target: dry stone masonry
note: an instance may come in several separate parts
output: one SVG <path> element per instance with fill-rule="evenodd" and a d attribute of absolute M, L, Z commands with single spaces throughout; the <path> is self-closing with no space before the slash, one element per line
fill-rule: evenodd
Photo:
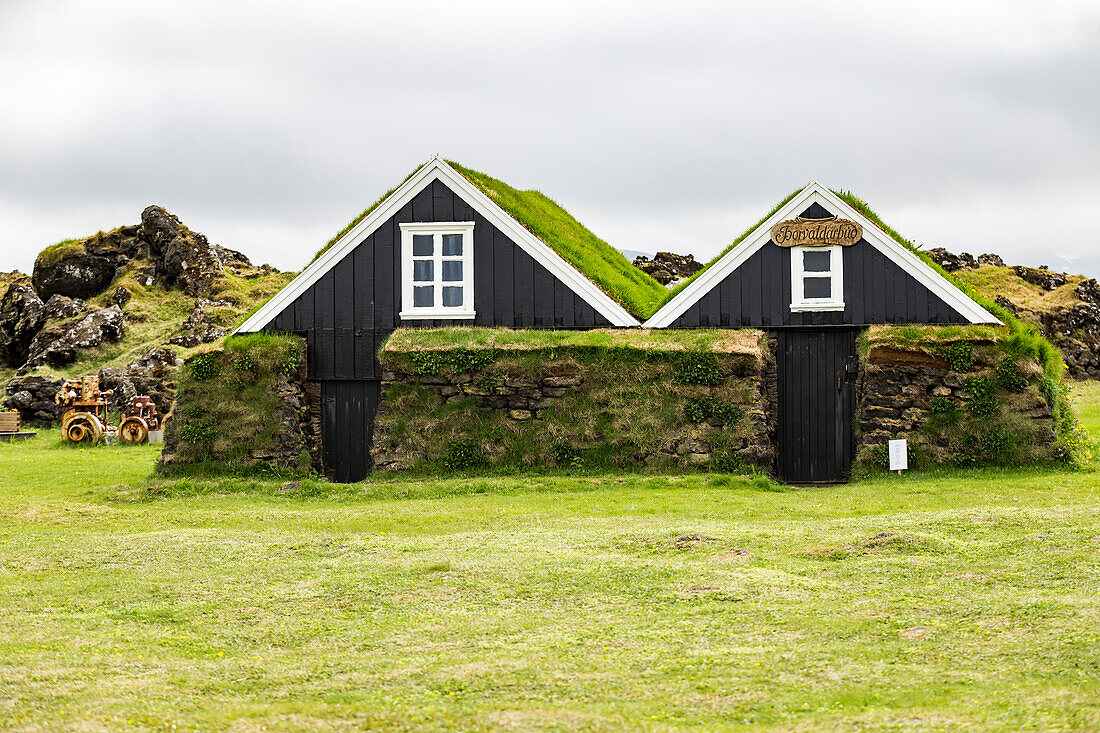
<path fill-rule="evenodd" d="M 637 469 L 666 468 L 742 470 L 750 466 L 769 468 L 774 456 L 773 426 L 768 417 L 768 389 L 763 378 L 768 360 L 763 349 L 751 355 L 659 353 L 625 355 L 613 352 L 601 355 L 560 349 L 539 354 L 498 352 L 453 369 L 436 362 L 418 370 L 404 354 L 384 354 L 383 396 L 376 420 L 372 457 L 376 471 L 396 471 L 438 465 L 457 469 L 484 464 L 527 466 L 614 466 Z M 697 357 L 705 366 L 687 377 L 682 364 Z"/>

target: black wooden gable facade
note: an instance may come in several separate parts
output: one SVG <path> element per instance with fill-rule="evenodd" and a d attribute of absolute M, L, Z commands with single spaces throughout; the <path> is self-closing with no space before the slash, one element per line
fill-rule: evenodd
<path fill-rule="evenodd" d="M 319 389 L 323 454 L 331 478 L 343 482 L 360 480 L 369 472 L 374 419 L 380 397 L 382 369 L 376 354 L 395 328 L 456 326 L 569 329 L 638 325 L 637 321 L 610 297 L 500 209 L 438 157 L 426 164 L 278 294 L 240 325 L 238 333 L 265 330 L 299 334 L 307 341 L 308 377 Z M 472 279 L 463 285 L 472 288 L 473 318 L 402 318 L 405 279 L 402 234 L 402 224 L 453 224 L 473 222 L 471 255 L 463 265 L 472 268 Z"/>
<path fill-rule="evenodd" d="M 774 385 L 777 410 L 777 473 L 786 480 L 797 483 L 832 482 L 847 477 L 854 454 L 859 361 L 856 348 L 858 334 L 863 328 L 878 324 L 942 324 L 997 323 L 996 319 L 942 276 L 828 189 L 813 182 L 779 208 L 776 212 L 669 301 L 644 325 L 659 328 L 758 328 L 770 331 L 775 345 Z M 826 220 L 833 217 L 860 225 L 862 238 L 832 247 L 781 247 L 771 239 L 772 226 L 794 219 Z M 806 280 L 829 280 L 827 292 L 808 298 Z M 817 256 L 818 271 L 802 267 L 811 256 Z M 793 293 L 796 281 L 805 292 Z"/>
<path fill-rule="evenodd" d="M 310 378 L 318 380 L 344 380 L 381 379 L 381 371 L 376 354 L 387 336 L 397 327 L 483 326 L 560 329 L 610 327 L 610 321 L 441 181 L 436 179 L 384 222 L 268 322 L 267 330 L 298 333 L 307 338 Z M 400 223 L 474 221 L 473 282 L 475 318 L 459 320 L 431 319 L 401 320 L 402 276 Z"/>
<path fill-rule="evenodd" d="M 792 311 L 791 272 L 793 250 L 767 242 L 667 326 L 674 328 L 763 328 L 848 325 L 861 326 L 880 324 L 963 324 L 970 320 L 864 239 L 843 249 L 843 292 L 845 307 L 843 311 Z M 815 202 L 799 213 L 801 217 L 821 219 L 837 215 Z"/>

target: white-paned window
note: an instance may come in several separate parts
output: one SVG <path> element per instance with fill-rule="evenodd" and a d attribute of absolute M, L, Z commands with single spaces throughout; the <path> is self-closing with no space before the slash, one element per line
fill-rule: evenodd
<path fill-rule="evenodd" d="M 400 319 L 431 318 L 473 318 L 475 314 L 473 295 L 473 222 L 442 223 L 401 223 L 402 276 L 403 286 Z"/>
<path fill-rule="evenodd" d="M 839 246 L 815 247 L 791 247 L 792 311 L 836 311 L 844 309 L 843 292 L 843 248 Z"/>

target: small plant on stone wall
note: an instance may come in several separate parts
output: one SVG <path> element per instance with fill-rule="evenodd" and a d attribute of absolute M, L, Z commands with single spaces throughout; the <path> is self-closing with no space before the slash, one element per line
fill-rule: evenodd
<path fill-rule="evenodd" d="M 220 364 L 217 353 L 213 352 L 209 352 L 196 355 L 189 361 L 189 371 L 191 378 L 197 381 L 204 381 L 216 377 L 220 371 Z"/>
<path fill-rule="evenodd" d="M 997 393 L 997 384 L 991 380 L 981 377 L 973 376 L 965 379 L 962 384 L 963 389 L 971 394 L 971 398 L 966 401 L 967 410 L 972 414 L 984 417 L 991 417 L 997 413 L 1002 402 Z"/>
<path fill-rule="evenodd" d="M 691 384 L 709 386 L 715 386 L 721 382 L 721 370 L 717 359 L 714 354 L 698 352 L 687 352 L 678 355 L 675 362 L 673 376 L 673 381 L 678 384 Z"/>
<path fill-rule="evenodd" d="M 946 396 L 935 396 L 931 398 L 929 405 L 929 413 L 936 415 L 952 415 L 958 413 L 958 407 L 956 403 Z"/>
<path fill-rule="evenodd" d="M 733 427 L 741 420 L 743 413 L 739 406 L 725 403 L 721 403 L 714 409 L 714 414 L 722 424 L 728 427 Z"/>
<path fill-rule="evenodd" d="M 995 378 L 997 385 L 1002 389 L 1008 392 L 1017 393 L 1023 391 L 1028 386 L 1029 381 L 1026 375 L 1022 372 L 1017 363 L 1012 357 L 1006 356 L 1000 363 L 997 368 Z"/>
<path fill-rule="evenodd" d="M 233 371 L 229 381 L 231 387 L 238 391 L 242 390 L 249 385 L 255 383 L 257 377 L 256 366 L 256 362 L 252 354 L 244 352 L 239 354 L 232 359 L 231 364 Z"/>
<path fill-rule="evenodd" d="M 889 453 L 887 444 L 881 444 L 868 447 L 864 453 L 864 460 L 867 464 L 878 468 L 889 469 Z"/>
<path fill-rule="evenodd" d="M 556 463 L 560 466 L 580 467 L 582 462 L 582 449 L 567 442 L 556 442 L 551 447 L 551 452 Z"/>
<path fill-rule="evenodd" d="M 1017 442 L 1016 436 L 1007 430 L 999 428 L 993 428 L 982 433 L 979 437 L 978 442 L 981 446 L 984 459 L 994 463 L 1001 463 L 1007 461 Z"/>
<path fill-rule="evenodd" d="M 970 370 L 973 366 L 973 353 L 971 344 L 964 342 L 955 342 L 947 345 L 942 349 L 943 356 L 952 370 L 958 372 L 965 372 Z"/>
<path fill-rule="evenodd" d="M 741 408 L 736 405 L 725 403 L 712 396 L 697 398 L 692 398 L 687 401 L 684 408 L 684 417 L 687 422 L 700 423 L 711 417 L 716 417 L 721 424 L 731 427 L 737 424 L 743 416 Z"/>
<path fill-rule="evenodd" d="M 292 343 L 288 345 L 286 357 L 280 366 L 280 373 L 286 377 L 293 377 L 299 370 L 302 355 L 302 351 L 300 347 L 297 343 Z"/>
<path fill-rule="evenodd" d="M 471 469 L 486 466 L 488 461 L 477 441 L 470 439 L 454 439 L 447 441 L 442 461 L 448 469 L 458 471 Z"/>
<path fill-rule="evenodd" d="M 688 399 L 684 407 L 684 417 L 687 422 L 696 423 L 702 423 L 711 413 L 711 402 L 715 398 L 709 397 Z"/>

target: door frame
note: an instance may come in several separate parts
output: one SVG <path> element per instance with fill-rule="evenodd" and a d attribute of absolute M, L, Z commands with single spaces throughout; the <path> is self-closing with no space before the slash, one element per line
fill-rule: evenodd
<path fill-rule="evenodd" d="M 776 340 L 776 472 L 780 479 L 793 484 L 836 484 L 850 479 L 856 444 L 855 423 L 859 366 L 857 341 L 861 326 L 826 326 L 773 329 Z M 807 421 L 817 422 L 817 429 L 810 428 Z"/>

